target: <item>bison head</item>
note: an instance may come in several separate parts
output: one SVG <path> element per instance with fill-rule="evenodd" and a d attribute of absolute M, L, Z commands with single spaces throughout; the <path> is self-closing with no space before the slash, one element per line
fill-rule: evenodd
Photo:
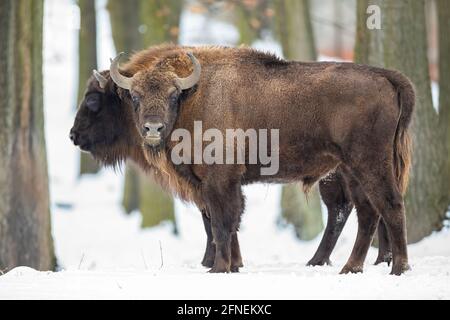
<path fill-rule="evenodd" d="M 110 79 L 108 70 L 101 73 L 94 70 L 93 75 L 88 81 L 84 98 L 80 103 L 72 129 L 70 131 L 70 138 L 76 146 L 79 146 L 82 151 L 89 152 L 98 160 L 106 164 L 115 164 L 126 157 L 127 149 L 133 140 L 133 133 L 135 129 L 132 108 L 125 103 L 119 96 L 117 92 L 117 88 Z M 140 136 L 136 132 L 134 136 Z"/>
<path fill-rule="evenodd" d="M 120 87 L 129 91 L 131 99 L 135 112 L 135 121 L 137 129 L 146 145 L 153 149 L 160 147 L 172 131 L 177 117 L 180 104 L 180 99 L 184 90 L 188 90 L 196 85 L 200 79 L 201 65 L 191 52 L 187 54 L 193 66 L 193 72 L 187 78 L 181 78 L 177 76 L 172 69 L 160 64 L 159 67 L 149 70 L 143 70 L 138 72 L 132 77 L 126 77 L 119 73 L 119 60 L 122 54 L 120 54 L 111 62 L 110 75 L 114 82 Z"/>

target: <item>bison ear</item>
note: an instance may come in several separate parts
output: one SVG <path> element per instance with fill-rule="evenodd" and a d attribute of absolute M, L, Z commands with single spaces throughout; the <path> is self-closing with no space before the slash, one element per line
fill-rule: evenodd
<path fill-rule="evenodd" d="M 94 68 L 93 73 L 93 74 L 96 79 L 99 83 L 99 85 L 101 89 L 105 89 L 108 80 L 100 73 L 96 70 Z"/>

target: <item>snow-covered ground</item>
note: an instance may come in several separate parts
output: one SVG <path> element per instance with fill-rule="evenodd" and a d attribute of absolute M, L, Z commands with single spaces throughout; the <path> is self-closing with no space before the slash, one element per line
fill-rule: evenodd
<path fill-rule="evenodd" d="M 346 298 L 401 299 L 450 299 L 450 230 L 445 230 L 409 247 L 412 271 L 398 277 L 388 275 L 390 270 L 386 265 L 372 266 L 377 251 L 371 248 L 366 262 L 365 273 L 356 275 L 337 275 L 350 253 L 356 234 L 356 219 L 353 213 L 332 255 L 333 267 L 305 267 L 317 247 L 321 237 L 307 243 L 297 241 L 291 229 L 279 229 L 276 224 L 279 208 L 280 186 L 255 185 L 245 188 L 247 199 L 247 209 L 243 218 L 240 239 L 245 266 L 239 274 L 208 274 L 200 264 L 205 245 L 205 237 L 199 212 L 194 207 L 176 203 L 176 216 L 180 233 L 177 237 L 173 235 L 171 226 L 165 225 L 150 229 L 140 229 L 140 213 L 126 215 L 119 206 L 124 174 L 106 170 L 95 176 L 77 177 L 78 152 L 69 141 L 68 134 L 73 121 L 74 111 L 76 72 L 77 19 L 75 6 L 68 0 L 47 0 L 45 11 L 45 97 L 46 129 L 55 248 L 61 272 L 40 272 L 24 267 L 15 268 L 0 278 L 0 299 L 84 298 L 191 299 L 203 298 L 214 299 L 228 298 L 237 299 L 342 299 Z M 109 57 L 114 55 L 104 4 L 100 0 L 99 53 L 100 69 L 106 68 Z M 203 21 L 191 13 L 185 13 L 182 21 L 183 43 L 202 42 L 187 36 L 200 32 L 188 28 L 201 29 L 203 25 L 213 23 Z M 225 43 L 236 38 L 232 27 L 221 23 L 210 28 L 212 38 L 223 35 Z M 257 47 L 278 51 L 277 45 L 258 42 Z"/>

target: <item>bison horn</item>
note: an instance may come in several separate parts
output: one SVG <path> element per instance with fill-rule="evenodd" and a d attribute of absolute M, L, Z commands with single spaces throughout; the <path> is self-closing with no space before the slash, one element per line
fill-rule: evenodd
<path fill-rule="evenodd" d="M 121 57 L 121 56 L 125 53 L 121 52 L 111 61 L 110 71 L 110 75 L 114 82 L 120 87 L 124 89 L 130 90 L 132 82 L 132 78 L 129 78 L 124 76 L 120 74 L 119 69 L 119 61 Z"/>
<path fill-rule="evenodd" d="M 100 73 L 98 71 L 94 69 L 93 72 L 93 74 L 97 81 L 99 82 L 100 88 L 104 89 L 106 86 L 108 80 Z"/>
<path fill-rule="evenodd" d="M 199 62 L 191 52 L 188 52 L 187 54 L 191 61 L 193 65 L 193 70 L 192 74 L 185 78 L 177 78 L 177 81 L 181 89 L 181 90 L 185 90 L 191 88 L 199 82 L 201 71 L 201 66 Z"/>

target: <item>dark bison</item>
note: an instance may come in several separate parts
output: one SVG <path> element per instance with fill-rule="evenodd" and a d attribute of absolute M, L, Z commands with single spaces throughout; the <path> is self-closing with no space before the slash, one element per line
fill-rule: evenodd
<path fill-rule="evenodd" d="M 155 169 L 157 179 L 161 184 L 185 200 L 193 202 L 210 217 L 212 234 L 215 247 L 215 259 L 211 272 L 229 272 L 240 264 L 240 258 L 232 249 L 244 207 L 244 198 L 241 188 L 243 184 L 258 182 L 283 182 L 302 181 L 307 188 L 340 166 L 358 212 L 359 229 L 354 249 L 342 272 L 360 272 L 381 215 L 390 236 L 393 255 L 392 274 L 400 274 L 409 268 L 408 263 L 404 206 L 402 193 L 406 187 L 410 160 L 410 141 L 407 129 L 411 118 L 415 100 L 413 87 L 407 78 L 396 71 L 348 63 L 312 63 L 290 62 L 247 48 L 227 48 L 207 47 L 192 49 L 192 53 L 169 53 L 153 67 L 141 69 L 131 77 L 120 74 L 118 66 L 120 55 L 111 62 L 110 75 L 116 84 L 129 92 L 130 103 L 135 107 L 134 121 L 141 138 L 145 158 Z M 172 149 L 180 143 L 170 138 L 174 129 L 183 129 L 195 137 L 195 121 L 201 121 L 204 130 L 215 129 L 224 134 L 230 127 L 245 130 L 279 130 L 279 149 L 276 150 L 280 168 L 275 175 L 262 175 L 263 163 L 224 164 L 190 163 L 173 164 Z M 245 159 L 251 156 L 246 144 Z"/>

